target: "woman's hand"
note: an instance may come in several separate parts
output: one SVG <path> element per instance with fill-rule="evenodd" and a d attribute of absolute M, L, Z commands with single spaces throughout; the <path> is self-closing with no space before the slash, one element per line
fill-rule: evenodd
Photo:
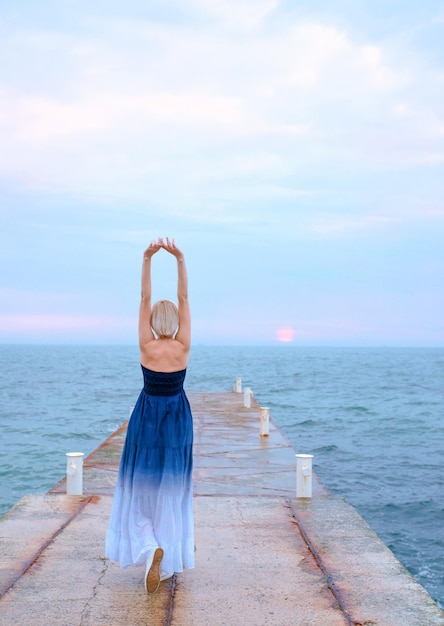
<path fill-rule="evenodd" d="M 149 247 L 145 250 L 144 254 L 144 258 L 150 258 L 163 247 L 162 243 L 163 243 L 162 239 L 158 238 L 156 242 L 156 240 L 152 240 L 149 245 Z"/>
<path fill-rule="evenodd" d="M 184 255 L 182 251 L 175 245 L 174 238 L 170 240 L 167 236 L 165 241 L 162 239 L 158 239 L 161 243 L 161 247 L 174 256 L 179 260 L 184 258 Z"/>
<path fill-rule="evenodd" d="M 165 240 L 161 239 L 161 244 L 162 248 L 175 257 L 177 261 L 178 278 L 177 287 L 177 292 L 179 319 L 179 329 L 175 337 L 176 341 L 182 344 L 184 350 L 187 354 L 190 348 L 191 336 L 191 323 L 190 308 L 188 298 L 188 282 L 186 266 L 184 254 L 175 244 L 174 239 L 170 240 L 167 236 Z"/>

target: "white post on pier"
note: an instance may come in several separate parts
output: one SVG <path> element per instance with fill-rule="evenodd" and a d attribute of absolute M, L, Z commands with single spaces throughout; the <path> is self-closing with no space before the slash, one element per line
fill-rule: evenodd
<path fill-rule="evenodd" d="M 270 411 L 268 407 L 260 407 L 260 436 L 262 437 L 269 436 L 269 411 Z"/>
<path fill-rule="evenodd" d="M 307 454 L 296 454 L 297 465 L 296 472 L 296 498 L 312 498 L 312 463 L 313 455 Z"/>
<path fill-rule="evenodd" d="M 67 468 L 66 472 L 67 478 L 67 495 L 83 495 L 83 461 L 84 453 L 80 452 L 73 452 L 71 453 L 66 453 L 67 461 Z"/>
<path fill-rule="evenodd" d="M 245 387 L 244 390 L 244 407 L 249 408 L 251 407 L 251 402 L 252 392 L 250 387 Z"/>
<path fill-rule="evenodd" d="M 242 393 L 242 380 L 239 376 L 237 379 L 236 377 L 235 392 L 238 393 Z"/>

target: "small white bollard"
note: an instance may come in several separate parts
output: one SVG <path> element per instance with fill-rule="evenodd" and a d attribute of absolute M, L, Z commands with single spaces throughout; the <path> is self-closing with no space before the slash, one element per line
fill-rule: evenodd
<path fill-rule="evenodd" d="M 312 463 L 313 455 L 307 454 L 296 454 L 297 463 L 296 474 L 296 498 L 312 498 Z"/>
<path fill-rule="evenodd" d="M 67 478 L 67 495 L 83 495 L 83 461 L 84 453 L 78 452 L 73 452 L 71 453 L 66 453 L 67 461 L 67 468 L 66 472 Z"/>
<path fill-rule="evenodd" d="M 260 436 L 262 437 L 269 436 L 269 408 L 267 407 L 260 407 Z"/>
<path fill-rule="evenodd" d="M 238 393 L 242 393 L 242 380 L 239 376 L 237 379 L 236 377 L 235 392 Z"/>
<path fill-rule="evenodd" d="M 250 387 L 245 387 L 244 390 L 244 407 L 249 408 L 251 407 L 251 402 L 252 392 Z"/>

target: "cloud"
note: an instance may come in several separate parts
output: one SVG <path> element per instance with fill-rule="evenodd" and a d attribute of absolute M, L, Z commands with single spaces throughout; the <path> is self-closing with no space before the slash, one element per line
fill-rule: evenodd
<path fill-rule="evenodd" d="M 384 215 L 365 215 L 348 216 L 336 213 L 337 214 L 318 214 L 312 218 L 308 217 L 304 220 L 305 232 L 309 231 L 324 236 L 339 236 L 352 233 L 367 232 L 393 225 L 394 219 Z"/>
<path fill-rule="evenodd" d="M 210 16 L 214 16 L 221 24 L 231 30 L 248 32 L 256 29 L 263 23 L 266 17 L 278 7 L 278 0 L 252 0 L 248 1 L 242 0 L 214 0 L 211 2 L 205 2 L 205 0 L 192 0 L 192 5 L 196 6 L 201 12 Z"/>
<path fill-rule="evenodd" d="M 423 129 L 411 115 L 401 115 L 399 101 L 409 110 L 415 79 L 411 69 L 393 61 L 382 44 L 361 43 L 339 27 L 311 20 L 286 23 L 283 15 L 269 31 L 256 30 L 276 10 L 276 2 L 220 2 L 194 5 L 204 14 L 217 14 L 223 21 L 242 13 L 245 27 L 253 30 L 247 39 L 239 39 L 215 27 L 211 31 L 140 20 L 95 20 L 91 35 L 70 33 L 67 39 L 50 33 L 23 30 L 19 41 L 35 64 L 51 55 L 62 68 L 65 62 L 71 70 L 65 75 L 55 68 L 53 81 L 42 80 L 39 85 L 15 78 L 8 83 L 3 76 L 0 122 L 4 148 L 0 160 L 0 171 L 4 175 L 97 192 L 126 192 L 143 196 L 149 188 L 157 196 L 159 179 L 169 175 L 179 178 L 180 193 L 213 179 L 216 172 L 224 172 L 225 180 L 261 173 L 269 181 L 293 171 L 307 171 L 323 160 L 333 169 L 344 163 L 353 168 L 379 165 L 380 160 L 400 165 L 410 163 L 403 148 L 410 142 L 412 153 L 418 151 L 424 159 L 440 160 L 442 145 L 433 133 Z M 436 128 L 440 128 L 439 113 L 435 112 Z M 431 112 L 424 110 L 421 116 L 431 118 Z"/>
<path fill-rule="evenodd" d="M 26 98 L 20 101 L 19 108 L 16 119 L 16 137 L 25 144 L 46 144 L 61 138 L 76 136 L 80 139 L 92 135 L 96 136 L 111 132 L 118 127 L 122 131 L 135 132 L 152 131 L 160 124 L 181 127 L 184 131 L 189 125 L 193 128 L 216 124 L 220 126 L 229 126 L 240 122 L 239 104 L 235 99 L 223 98 L 213 98 L 203 95 L 190 93 L 186 94 L 156 93 L 146 94 L 141 92 L 130 95 L 115 93 L 94 93 L 84 99 L 69 103 L 38 97 Z"/>
<path fill-rule="evenodd" d="M 137 322 L 135 318 L 78 315 L 80 316 L 66 315 L 35 314 L 27 315 L 18 314 L 16 315 L 0 315 L 0 337 L 3 342 L 27 341 L 36 342 L 58 342 L 62 338 L 67 343 L 82 341 L 90 343 L 103 343 L 104 341 L 114 343 L 131 341 L 135 340 Z"/>

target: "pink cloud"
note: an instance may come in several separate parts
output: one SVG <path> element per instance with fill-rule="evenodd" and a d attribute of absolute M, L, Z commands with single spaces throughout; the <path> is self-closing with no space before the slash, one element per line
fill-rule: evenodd
<path fill-rule="evenodd" d="M 114 317 L 88 316 L 54 315 L 39 314 L 37 315 L 6 315 L 0 316 L 0 332 L 29 333 L 45 331 L 58 331 L 101 330 L 126 330 L 136 327 L 136 319 L 128 317 Z"/>

